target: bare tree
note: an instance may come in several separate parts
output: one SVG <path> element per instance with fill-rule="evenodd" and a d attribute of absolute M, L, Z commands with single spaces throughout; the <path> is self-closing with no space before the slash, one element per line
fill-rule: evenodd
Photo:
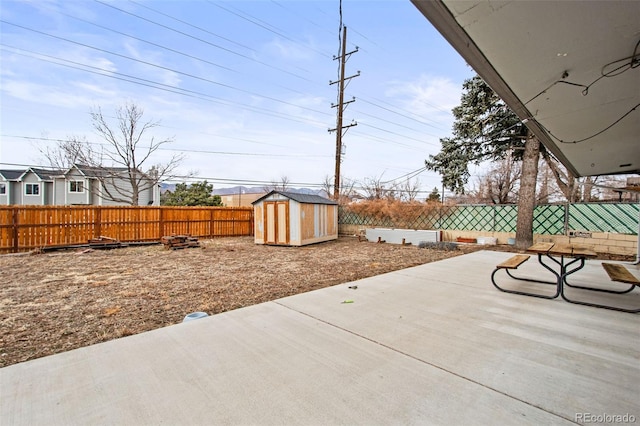
<path fill-rule="evenodd" d="M 377 177 L 365 177 L 361 186 L 367 200 L 386 199 L 393 200 L 397 198 L 397 189 L 395 185 L 388 181 L 383 181 L 381 176 Z"/>
<path fill-rule="evenodd" d="M 353 200 L 356 197 L 360 197 L 356 189 L 356 181 L 343 176 L 341 176 L 340 183 L 340 193 L 339 200 L 335 200 L 340 204 L 346 204 Z M 327 197 L 333 198 L 333 187 L 334 177 L 332 176 L 326 175 L 321 185 L 323 190 L 327 195 Z"/>
<path fill-rule="evenodd" d="M 321 185 L 323 191 L 329 196 L 332 194 L 333 184 L 333 179 L 330 175 L 325 175 L 324 179 Z"/>
<path fill-rule="evenodd" d="M 488 172 L 484 178 L 482 187 L 484 190 L 484 196 L 486 200 L 494 204 L 502 204 L 515 203 L 517 199 L 518 185 L 521 175 L 521 163 L 514 163 L 509 155 L 507 158 L 494 163 L 494 166 Z"/>
<path fill-rule="evenodd" d="M 145 174 L 141 168 L 147 164 L 154 153 L 163 146 L 174 141 L 173 137 L 160 140 L 146 135 L 161 123 L 154 121 L 142 121 L 144 110 L 134 103 L 127 103 L 117 109 L 115 126 L 109 123 L 100 108 L 93 110 L 91 114 L 93 128 L 101 139 L 107 144 L 103 154 L 104 160 L 94 166 L 99 168 L 98 178 L 101 182 L 103 190 L 107 197 L 113 201 L 124 202 L 134 205 L 138 205 L 140 193 L 156 186 L 159 182 L 170 178 L 184 158 L 183 154 L 175 154 L 165 163 L 152 165 Z M 120 184 L 123 178 L 128 185 Z M 104 162 L 111 163 L 106 166 Z"/>
<path fill-rule="evenodd" d="M 546 162 L 541 160 L 539 161 L 538 174 L 537 178 L 538 180 L 538 193 L 536 199 L 537 204 L 546 204 L 550 203 L 554 194 L 550 179 L 551 177 L 551 171 L 549 167 Z"/>
<path fill-rule="evenodd" d="M 552 173 L 557 186 L 567 201 L 571 203 L 572 202 L 579 201 L 581 197 L 579 183 L 573 175 L 554 157 L 547 151 L 545 150 L 541 152 L 542 156 Z"/>
<path fill-rule="evenodd" d="M 340 192 L 340 201 L 350 202 L 352 200 L 356 197 L 360 197 L 356 189 L 356 181 L 345 177 L 341 177 Z"/>
<path fill-rule="evenodd" d="M 38 148 L 46 163 L 52 168 L 60 170 L 67 169 L 75 164 L 81 164 L 94 165 L 99 156 L 84 136 L 70 136 L 65 140 L 60 140 L 54 147 L 47 145 Z"/>
<path fill-rule="evenodd" d="M 153 188 L 161 182 L 174 177 L 174 172 L 185 157 L 181 154 L 175 154 L 167 162 L 149 165 L 153 155 L 163 146 L 174 141 L 173 138 L 158 140 L 148 134 L 161 123 L 154 121 L 143 121 L 143 109 L 134 103 L 127 103 L 117 108 L 114 122 L 110 122 L 99 107 L 90 112 L 93 127 L 101 142 L 102 148 L 98 153 L 85 138 L 73 137 L 59 143 L 56 148 L 40 150 L 51 166 L 62 169 L 75 164 L 84 167 L 99 182 L 102 197 L 108 200 L 133 205 L 139 205 L 140 194 Z M 142 167 L 148 167 L 145 173 Z"/>
<path fill-rule="evenodd" d="M 272 180 L 270 185 L 264 186 L 263 189 L 265 192 L 269 192 L 273 190 L 280 191 L 287 191 L 290 187 L 290 180 L 286 175 L 285 177 L 284 175 L 280 177 L 280 181 Z"/>
<path fill-rule="evenodd" d="M 404 182 L 404 183 L 399 186 L 400 197 L 401 201 L 406 201 L 411 202 L 416 200 L 419 193 L 420 193 L 420 189 L 421 185 L 420 180 L 416 178 L 415 180 L 409 179 Z"/>

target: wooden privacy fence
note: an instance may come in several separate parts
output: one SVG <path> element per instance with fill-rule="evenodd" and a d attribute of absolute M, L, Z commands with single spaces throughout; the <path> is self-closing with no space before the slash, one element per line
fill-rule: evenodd
<path fill-rule="evenodd" d="M 0 206 L 0 253 L 18 252 L 54 246 L 63 246 L 85 244 L 91 239 L 104 236 L 124 242 L 142 242 L 159 241 L 162 236 L 174 234 L 189 234 L 195 237 L 204 238 L 231 236 L 253 236 L 253 208 L 243 207 L 189 207 L 107 206 L 14 206 Z"/>

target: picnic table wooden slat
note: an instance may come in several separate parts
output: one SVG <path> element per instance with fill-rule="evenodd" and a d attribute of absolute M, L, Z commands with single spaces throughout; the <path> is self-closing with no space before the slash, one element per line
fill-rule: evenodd
<path fill-rule="evenodd" d="M 530 256 L 526 255 L 516 255 L 496 266 L 497 269 L 515 269 L 530 258 Z"/>
<path fill-rule="evenodd" d="M 612 280 L 636 285 L 640 285 L 640 280 L 628 271 L 625 266 L 618 264 L 602 263 L 603 268 L 605 269 L 611 279 Z"/>
<path fill-rule="evenodd" d="M 554 245 L 554 243 L 550 242 L 538 242 L 533 245 L 527 249 L 527 251 L 539 253 L 545 253 L 549 251 Z"/>

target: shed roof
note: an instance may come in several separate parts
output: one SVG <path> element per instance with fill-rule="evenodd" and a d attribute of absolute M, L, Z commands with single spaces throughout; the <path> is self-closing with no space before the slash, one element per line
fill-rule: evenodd
<path fill-rule="evenodd" d="M 318 204 L 337 205 L 338 203 L 334 201 L 318 195 L 306 194 L 299 193 L 286 191 L 272 190 L 272 191 L 252 202 L 252 204 L 255 204 L 274 194 L 279 194 L 283 196 L 303 204 Z"/>

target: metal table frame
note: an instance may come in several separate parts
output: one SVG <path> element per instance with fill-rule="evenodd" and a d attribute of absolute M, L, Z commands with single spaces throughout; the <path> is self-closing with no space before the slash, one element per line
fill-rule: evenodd
<path fill-rule="evenodd" d="M 614 294 L 625 294 L 630 292 L 637 286 L 633 284 L 622 290 L 615 290 L 570 284 L 566 278 L 584 268 L 587 258 L 596 258 L 596 253 L 591 250 L 569 245 L 565 246 L 552 243 L 537 243 L 527 249 L 527 252 L 535 253 L 540 264 L 555 276 L 555 281 L 551 281 L 519 277 L 513 274 L 509 269 L 505 269 L 508 276 L 515 280 L 552 285 L 556 285 L 556 292 L 552 295 L 548 295 L 501 288 L 495 281 L 495 275 L 499 269 L 494 270 L 491 277 L 494 286 L 504 292 L 548 299 L 554 299 L 561 296 L 566 302 L 587 306 L 632 313 L 639 313 L 640 309 L 629 309 L 576 300 L 568 297 L 565 290 L 569 288 Z M 545 258 L 554 263 L 545 262 Z M 565 259 L 572 258 L 572 260 Z"/>

